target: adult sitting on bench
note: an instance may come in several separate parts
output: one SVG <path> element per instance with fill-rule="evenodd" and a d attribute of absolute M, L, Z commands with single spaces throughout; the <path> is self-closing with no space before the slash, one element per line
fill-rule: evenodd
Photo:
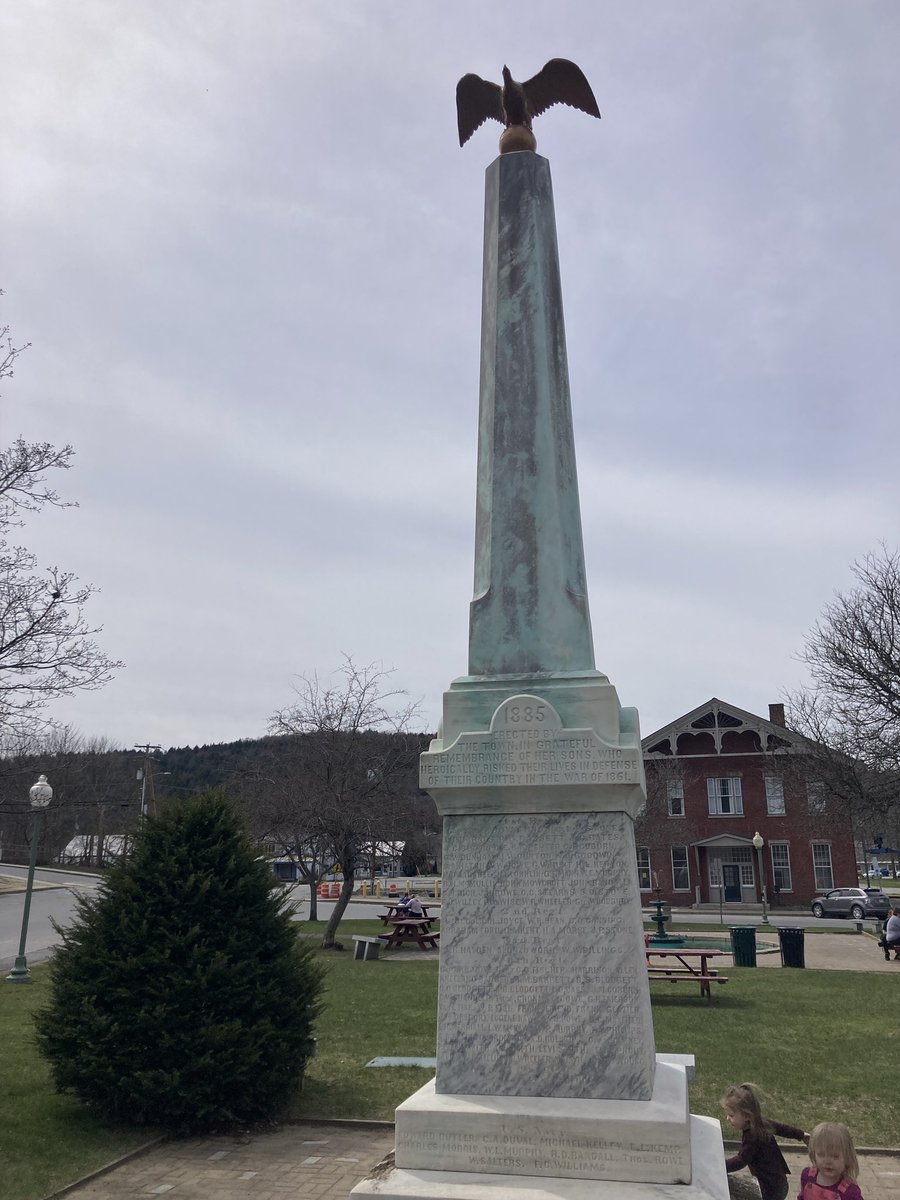
<path fill-rule="evenodd" d="M 425 914 L 423 907 L 415 892 L 399 901 L 397 907 L 399 916 L 413 918 L 423 918 Z"/>

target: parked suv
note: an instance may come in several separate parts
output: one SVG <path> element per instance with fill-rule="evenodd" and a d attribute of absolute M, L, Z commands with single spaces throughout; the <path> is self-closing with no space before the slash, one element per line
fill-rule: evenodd
<path fill-rule="evenodd" d="M 881 888 L 871 888 L 850 887 L 833 889 L 815 897 L 811 904 L 811 911 L 815 917 L 849 917 L 858 920 L 868 917 L 877 917 L 883 919 L 889 915 L 891 904 L 886 894 Z"/>

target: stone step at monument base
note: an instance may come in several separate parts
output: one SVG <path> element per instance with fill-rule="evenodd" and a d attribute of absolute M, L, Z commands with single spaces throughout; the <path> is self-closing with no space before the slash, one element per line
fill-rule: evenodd
<path fill-rule="evenodd" d="M 650 1100 L 591 1099 L 551 1096 L 468 1095 L 436 1093 L 434 1079 L 396 1108 L 396 1167 L 411 1170 L 498 1171 L 511 1175 L 672 1183 L 690 1179 L 692 1172 L 688 1099 L 688 1068 L 681 1063 L 656 1059 Z"/>
<path fill-rule="evenodd" d="M 395 1168 L 378 1177 L 364 1180 L 350 1194 L 362 1200 L 367 1197 L 383 1200 L 727 1200 L 729 1194 L 720 1126 L 713 1118 L 690 1116 L 690 1135 L 692 1169 L 689 1183 L 669 1183 L 631 1182 L 433 1170 Z"/>

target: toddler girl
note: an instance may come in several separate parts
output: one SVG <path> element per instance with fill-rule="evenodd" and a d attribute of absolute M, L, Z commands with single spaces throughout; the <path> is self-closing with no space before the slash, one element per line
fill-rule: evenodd
<path fill-rule="evenodd" d="M 746 1166 L 757 1180 L 763 1200 L 784 1200 L 787 1195 L 789 1169 L 775 1140 L 775 1134 L 809 1143 L 809 1136 L 802 1129 L 763 1118 L 761 1111 L 757 1091 L 752 1083 L 730 1086 L 720 1100 L 728 1122 L 737 1130 L 741 1130 L 741 1145 L 737 1153 L 726 1160 L 726 1171 L 732 1172 Z"/>
<path fill-rule="evenodd" d="M 801 1187 L 798 1200 L 863 1200 L 862 1195 L 855 1181 L 858 1174 L 858 1162 L 849 1132 L 845 1124 L 826 1122 L 815 1126 L 809 1139 L 809 1153 L 813 1166 L 804 1169 L 801 1176 Z"/>

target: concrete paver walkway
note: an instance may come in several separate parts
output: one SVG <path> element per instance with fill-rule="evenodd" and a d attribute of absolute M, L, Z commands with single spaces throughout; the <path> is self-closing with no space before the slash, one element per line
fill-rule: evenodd
<path fill-rule="evenodd" d="M 347 1200 L 352 1186 L 367 1176 L 394 1146 L 393 1125 L 372 1126 L 361 1123 L 291 1125 L 276 1131 L 242 1138 L 200 1138 L 163 1144 L 65 1193 L 76 1200 L 134 1200 L 163 1195 L 175 1200 Z M 900 1200 L 900 1151 L 882 1155 L 861 1154 L 860 1188 L 866 1200 Z M 804 1150 L 783 1146 L 792 1174 L 792 1184 L 799 1186 L 800 1173 L 808 1161 Z"/>
<path fill-rule="evenodd" d="M 65 1193 L 76 1200 L 127 1200 L 160 1196 L 178 1200 L 347 1200 L 352 1187 L 369 1173 L 394 1146 L 394 1126 L 348 1122 L 338 1124 L 290 1125 L 273 1132 L 243 1137 L 210 1137 L 167 1142 Z"/>
<path fill-rule="evenodd" d="M 806 933 L 804 940 L 804 954 L 805 966 L 810 969 L 845 970 L 893 974 L 900 977 L 900 961 L 886 961 L 876 939 L 866 934 L 842 933 L 817 933 Z M 760 949 L 765 945 L 778 946 L 777 932 L 757 928 L 757 944 Z M 781 967 L 781 956 L 778 952 L 771 954 L 757 954 L 757 964 L 761 967 Z"/>

